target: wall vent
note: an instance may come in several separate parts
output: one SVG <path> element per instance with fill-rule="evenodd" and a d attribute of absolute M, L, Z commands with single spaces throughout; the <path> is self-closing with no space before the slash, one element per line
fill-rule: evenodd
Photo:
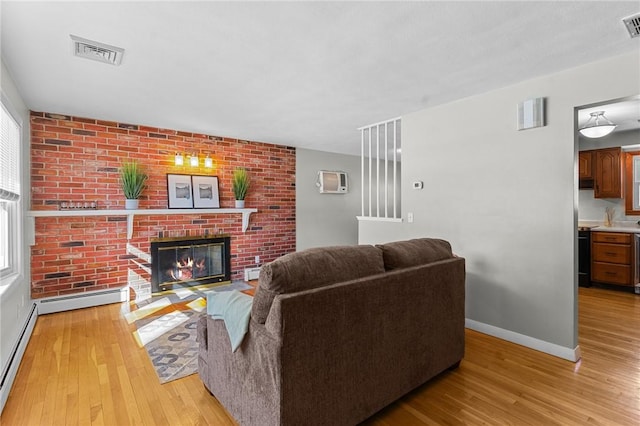
<path fill-rule="evenodd" d="M 82 38 L 74 35 L 70 35 L 73 42 L 73 47 L 74 55 L 80 57 L 114 65 L 120 65 L 124 53 L 124 49 L 98 42 Z"/>
<path fill-rule="evenodd" d="M 253 268 L 245 268 L 244 271 L 244 280 L 247 281 L 259 279 L 260 267 L 255 267 Z"/>
<path fill-rule="evenodd" d="M 626 27 L 629 32 L 631 38 L 640 37 L 640 13 L 634 15 L 627 17 L 622 20 Z"/>

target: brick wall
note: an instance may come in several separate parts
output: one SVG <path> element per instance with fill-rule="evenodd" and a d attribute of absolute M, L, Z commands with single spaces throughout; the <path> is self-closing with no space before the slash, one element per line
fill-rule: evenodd
<path fill-rule="evenodd" d="M 121 123 L 38 112 L 31 112 L 31 185 L 32 210 L 58 210 L 61 202 L 98 202 L 98 209 L 124 209 L 124 196 L 120 187 L 118 169 L 123 160 L 136 159 L 150 176 L 140 201 L 140 209 L 163 209 L 168 207 L 166 174 L 218 175 L 221 208 L 235 207 L 230 178 L 235 167 L 243 166 L 249 171 L 252 184 L 246 199 L 246 207 L 257 208 L 246 233 L 241 232 L 241 214 L 135 215 L 133 239 L 126 241 L 127 216 L 39 217 L 35 219 L 36 242 L 32 249 L 32 297 L 39 298 L 125 286 L 133 275 L 144 281 L 149 279 L 144 258 L 148 256 L 150 240 L 163 232 L 165 236 L 202 235 L 206 232 L 231 234 L 232 279 L 241 279 L 244 268 L 255 266 L 254 257 L 259 254 L 262 264 L 295 250 L 295 149 L 290 147 Z M 200 154 L 200 167 L 190 167 L 186 155 L 184 166 L 174 166 L 175 152 Z M 203 159 L 208 153 L 214 160 L 214 169 L 204 168 Z"/>

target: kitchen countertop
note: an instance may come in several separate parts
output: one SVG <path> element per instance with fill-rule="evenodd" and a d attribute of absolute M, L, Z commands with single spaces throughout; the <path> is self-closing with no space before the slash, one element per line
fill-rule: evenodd
<path fill-rule="evenodd" d="M 612 226 L 604 226 L 604 222 L 600 221 L 578 221 L 578 228 L 590 228 L 591 231 L 617 232 L 636 233 L 640 233 L 640 226 L 634 221 L 614 221 Z"/>

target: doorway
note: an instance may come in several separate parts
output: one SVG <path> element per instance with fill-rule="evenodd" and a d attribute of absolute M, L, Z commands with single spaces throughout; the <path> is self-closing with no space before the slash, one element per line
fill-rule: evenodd
<path fill-rule="evenodd" d="M 576 193 L 577 201 L 576 248 L 586 233 L 597 229 L 632 234 L 640 229 L 638 223 L 640 213 L 629 215 L 625 205 L 624 156 L 627 151 L 640 150 L 640 94 L 581 106 L 574 108 L 576 163 L 578 178 Z M 631 252 L 626 252 L 618 258 L 613 254 L 615 250 L 623 251 L 622 242 L 619 247 L 613 243 L 603 243 L 603 247 L 608 247 L 604 254 L 611 257 L 611 262 L 606 262 L 607 259 L 596 259 L 595 256 L 600 256 L 599 252 L 580 250 L 576 249 L 576 282 L 583 286 L 594 279 L 594 274 L 600 274 L 595 281 L 602 282 L 608 281 L 601 274 L 609 274 L 615 291 L 616 280 L 626 283 L 626 276 L 615 277 L 616 270 L 627 274 L 638 273 L 638 251 L 630 240 L 629 245 Z M 581 130 L 593 124 L 595 118 L 601 124 L 612 124 L 614 128 L 610 133 L 593 137 L 584 136 Z M 585 268 L 585 252 L 589 252 L 590 260 L 595 260 L 598 268 Z M 598 181 L 608 179 L 609 193 L 602 192 Z M 608 164 L 616 166 L 616 161 L 618 169 L 604 169 Z M 604 222 L 609 219 L 612 226 L 603 228 Z M 584 277 L 585 270 L 589 271 L 589 278 Z M 622 267 L 626 258 L 628 268 Z M 640 293 L 640 287 L 636 287 L 636 291 Z"/>

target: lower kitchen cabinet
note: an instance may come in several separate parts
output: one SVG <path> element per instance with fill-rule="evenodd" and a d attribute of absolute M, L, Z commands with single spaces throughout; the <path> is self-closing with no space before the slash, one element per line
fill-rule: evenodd
<path fill-rule="evenodd" d="M 631 233 L 605 232 L 591 232 L 591 281 L 616 285 L 633 286 L 639 283 L 637 238 L 635 234 Z"/>

